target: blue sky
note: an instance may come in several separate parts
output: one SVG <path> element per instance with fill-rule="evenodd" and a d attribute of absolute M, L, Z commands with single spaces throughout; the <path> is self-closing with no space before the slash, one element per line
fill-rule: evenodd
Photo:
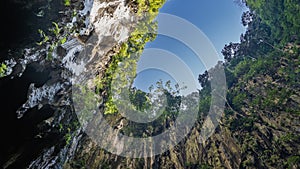
<path fill-rule="evenodd" d="M 224 44 L 234 41 L 235 42 L 239 42 L 239 35 L 246 30 L 241 23 L 241 16 L 243 11 L 246 10 L 233 3 L 233 0 L 170 0 L 161 8 L 160 12 L 169 13 L 183 18 L 189 21 L 195 25 L 203 31 L 215 45 L 216 49 L 220 51 L 224 46 Z"/>
<path fill-rule="evenodd" d="M 210 40 L 218 52 L 220 60 L 224 59 L 220 52 L 226 43 L 233 42 L 239 42 L 239 38 L 241 33 L 245 32 L 245 27 L 242 26 L 241 19 L 242 12 L 246 10 L 233 3 L 233 0 L 170 0 L 161 8 L 160 12 L 167 13 L 178 16 L 190 22 L 199 28 Z M 206 69 L 196 56 L 190 49 L 180 42 L 171 38 L 165 36 L 159 35 L 156 40 L 147 44 L 145 48 L 157 48 L 169 51 L 181 58 L 188 66 L 192 71 L 195 80 L 197 79 L 199 74 L 206 70 Z M 140 72 L 135 80 L 134 85 L 145 92 L 150 85 L 161 79 L 165 81 L 170 79 L 174 84 L 175 82 L 173 78 L 165 72 L 160 71 L 158 70 L 151 69 Z M 138 67 L 142 63 L 138 62 Z M 143 54 L 140 59 L 143 60 Z M 156 62 L 163 62 L 163 58 L 162 60 Z M 179 65 L 178 68 L 180 70 Z"/>

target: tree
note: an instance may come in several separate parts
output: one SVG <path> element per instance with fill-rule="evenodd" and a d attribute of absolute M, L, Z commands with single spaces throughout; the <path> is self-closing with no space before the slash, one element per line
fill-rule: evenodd
<path fill-rule="evenodd" d="M 134 87 L 134 88 L 131 89 L 130 96 L 129 95 L 131 103 L 135 106 L 137 110 L 142 111 L 146 109 L 150 106 L 149 99 L 146 92 L 143 91 Z"/>
<path fill-rule="evenodd" d="M 227 62 L 230 62 L 231 60 L 235 55 L 238 51 L 240 47 L 240 45 L 241 44 L 237 43 L 230 42 L 230 43 L 225 45 L 221 52 L 223 54 L 224 58 Z"/>
<path fill-rule="evenodd" d="M 208 71 L 206 71 L 202 74 L 199 74 L 198 80 L 201 86 L 201 87 L 205 87 L 207 85 L 209 78 Z"/>
<path fill-rule="evenodd" d="M 243 26 L 248 26 L 253 20 L 254 14 L 250 11 L 245 11 L 247 12 L 243 12 L 242 17 L 242 22 Z"/>

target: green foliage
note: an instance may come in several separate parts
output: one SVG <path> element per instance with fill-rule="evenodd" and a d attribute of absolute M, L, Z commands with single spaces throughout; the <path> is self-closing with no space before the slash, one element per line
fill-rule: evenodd
<path fill-rule="evenodd" d="M 71 131 L 71 129 L 69 128 L 67 128 L 68 131 L 64 137 L 65 139 L 66 144 L 69 145 L 72 138 Z"/>
<path fill-rule="evenodd" d="M 225 71 L 226 79 L 227 87 L 230 88 L 234 85 L 233 84 L 237 82 L 237 79 L 235 77 L 234 72 L 227 67 L 226 67 Z"/>
<path fill-rule="evenodd" d="M 54 22 L 51 23 L 55 26 L 51 29 L 50 28 L 51 33 L 52 31 L 57 38 L 60 34 L 61 30 L 61 28 L 59 28 L 58 24 Z"/>
<path fill-rule="evenodd" d="M 104 114 L 107 114 L 105 115 L 109 114 L 113 114 L 117 112 L 118 110 L 114 102 L 114 101 L 110 95 L 109 99 L 105 104 L 105 110 Z"/>
<path fill-rule="evenodd" d="M 211 165 L 205 164 L 199 164 L 201 165 L 197 168 L 200 169 L 212 169 L 214 167 L 209 166 Z"/>
<path fill-rule="evenodd" d="M 77 14 L 77 12 L 74 8 L 72 15 L 74 18 Z"/>
<path fill-rule="evenodd" d="M 292 166 L 297 164 L 298 166 L 300 162 L 300 156 L 290 156 L 287 160 L 287 164 L 289 168 L 292 168 Z"/>
<path fill-rule="evenodd" d="M 162 6 L 165 0 L 150 0 L 148 4 L 145 0 L 138 0 L 139 8 L 139 13 L 143 12 L 147 12 L 150 14 L 146 18 L 137 24 L 135 31 L 131 34 L 127 42 L 123 43 L 120 48 L 118 54 L 112 57 L 111 61 L 105 75 L 102 79 L 95 79 L 96 87 L 96 92 L 99 93 L 104 90 L 108 91 L 107 100 L 105 104 L 105 114 L 112 114 L 117 112 L 117 109 L 115 105 L 113 100 L 111 91 L 115 91 L 120 92 L 121 88 L 129 87 L 128 85 L 132 84 L 134 79 L 136 75 L 136 65 L 143 50 L 146 43 L 155 39 L 156 35 L 157 25 L 153 20 L 158 13 L 158 9 Z M 112 85 L 113 81 L 115 84 Z"/>
<path fill-rule="evenodd" d="M 230 130 L 232 131 L 243 130 L 250 131 L 248 132 L 252 131 L 253 127 L 253 124 L 255 120 L 255 117 L 243 117 L 243 118 L 232 120 L 230 123 Z"/>
<path fill-rule="evenodd" d="M 37 42 L 37 46 L 38 44 L 39 46 L 49 41 L 49 37 L 45 34 L 43 30 L 39 29 L 38 30 L 38 31 L 40 35 L 41 38 L 43 38 L 43 40 L 39 42 Z"/>
<path fill-rule="evenodd" d="M 189 168 L 202 169 L 212 169 L 212 167 L 210 165 L 206 164 L 194 164 L 189 162 L 185 162 L 185 167 Z"/>
<path fill-rule="evenodd" d="M 46 59 L 48 60 L 52 60 L 53 57 L 52 56 L 53 51 L 54 51 L 58 44 L 57 42 L 53 42 L 49 47 L 48 49 L 47 58 Z"/>
<path fill-rule="evenodd" d="M 299 36 L 300 32 L 300 7 L 299 0 L 285 0 L 269 1 L 247 0 L 246 1 L 248 6 L 258 14 L 263 21 L 265 23 L 271 28 L 272 32 L 272 36 L 278 41 L 283 41 L 283 44 L 286 44 L 291 38 L 293 35 Z"/>
<path fill-rule="evenodd" d="M 154 93 L 164 93 L 165 98 L 158 96 L 161 100 L 161 98 L 166 99 L 166 101 L 163 108 L 158 110 L 159 112 L 155 112 L 158 114 L 162 114 L 150 123 L 136 123 L 132 122 L 131 121 L 129 125 L 124 126 L 123 131 L 126 135 L 130 135 L 133 134 L 134 136 L 141 137 L 153 136 L 161 133 L 164 128 L 169 125 L 176 120 L 177 115 L 178 117 L 179 110 L 181 103 L 181 96 L 174 95 L 174 90 L 178 90 L 176 89 L 170 89 L 169 83 L 168 82 L 164 83 L 162 81 L 158 81 L 156 87 L 157 87 L 154 91 Z M 130 94 L 134 97 L 130 98 L 132 99 L 132 104 L 138 109 L 144 112 L 143 110 L 150 110 L 147 108 L 150 108 L 152 102 L 149 101 L 148 98 L 149 93 L 143 92 L 144 91 L 139 91 L 136 89 L 131 89 L 134 91 Z M 137 95 L 141 96 L 139 97 L 141 98 L 136 98 Z M 190 105 L 185 105 L 188 106 Z"/>
<path fill-rule="evenodd" d="M 64 38 L 60 39 L 60 44 L 64 44 L 67 40 L 67 37 L 62 37 Z"/>
<path fill-rule="evenodd" d="M 296 141 L 300 139 L 300 136 L 296 135 L 292 133 L 287 133 L 287 134 L 280 137 L 279 140 L 280 141 L 285 142 L 292 141 Z"/>
<path fill-rule="evenodd" d="M 87 165 L 87 161 L 83 158 L 79 158 L 81 159 L 74 159 L 70 164 L 66 163 L 65 165 L 68 165 L 68 167 L 65 166 L 62 168 L 67 169 L 84 169 Z"/>
<path fill-rule="evenodd" d="M 64 5 L 66 6 L 70 6 L 71 4 L 71 0 L 64 0 Z"/>
<path fill-rule="evenodd" d="M 157 15 L 159 11 L 159 7 L 160 9 L 166 1 L 167 0 L 137 0 L 138 6 L 138 15 L 140 15 L 140 16 L 146 12 L 150 17 L 150 21 L 152 21 Z"/>
<path fill-rule="evenodd" d="M 227 95 L 228 106 L 225 111 L 226 115 L 225 122 L 241 146 L 242 156 L 241 167 L 250 168 L 256 168 L 259 166 L 255 162 L 261 163 L 261 166 L 280 168 L 297 168 L 300 162 L 300 158 L 297 154 L 297 149 L 293 149 L 298 142 L 299 137 L 295 131 L 287 132 L 283 136 L 272 131 L 276 130 L 289 131 L 294 124 L 294 121 L 300 113 L 298 103 L 298 92 L 300 80 L 300 54 L 299 50 L 300 30 L 300 5 L 299 0 L 279 0 L 275 1 L 257 0 L 246 0 L 248 7 L 250 7 L 251 23 L 247 18 L 243 18 L 247 27 L 246 33 L 241 36 L 240 44 L 226 45 L 223 51 L 227 58 L 225 64 L 226 79 L 229 89 Z M 273 128 L 264 133 L 264 126 Z M 260 131 L 266 138 L 261 136 Z M 278 135 L 278 139 L 274 137 Z"/>
<path fill-rule="evenodd" d="M 236 95 L 235 96 L 233 99 L 232 103 L 233 103 L 235 109 L 240 110 L 243 105 L 244 105 L 245 101 L 247 98 L 247 97 L 246 93 L 241 93 L 243 92 L 239 93 Z"/>
<path fill-rule="evenodd" d="M 63 124 L 60 123 L 59 126 L 59 131 L 62 132 L 63 128 Z"/>
<path fill-rule="evenodd" d="M 237 78 L 249 71 L 250 67 L 249 59 L 248 61 L 247 59 L 245 60 L 240 62 L 235 68 L 234 73 L 235 77 L 237 77 Z"/>
<path fill-rule="evenodd" d="M 79 128 L 79 123 L 77 119 L 71 119 L 71 122 L 69 123 L 59 123 L 57 127 L 58 129 L 58 130 L 63 137 L 65 144 L 68 145 L 71 143 L 72 139 L 72 134 L 75 130 Z"/>
<path fill-rule="evenodd" d="M 78 112 L 77 116 L 80 121 L 83 122 L 88 122 L 92 119 L 93 115 L 93 111 L 96 110 L 97 100 L 98 102 L 97 96 L 94 92 L 87 87 L 86 86 L 78 85 L 76 86 L 74 86 L 73 91 L 74 91 L 73 96 L 74 103 L 76 103 L 75 105 L 80 112 Z"/>
<path fill-rule="evenodd" d="M 0 67 L 0 78 L 5 76 L 5 72 L 7 71 L 7 65 L 3 63 L 2 63 Z"/>
<path fill-rule="evenodd" d="M 134 88 L 130 93 L 130 96 L 129 96 L 131 103 L 135 106 L 136 110 L 143 111 L 149 108 L 150 106 L 150 101 L 148 95 L 147 97 L 147 93 L 141 90 L 137 89 Z"/>
<path fill-rule="evenodd" d="M 46 59 L 49 60 L 51 60 L 53 57 L 53 53 L 57 47 L 58 46 L 65 43 L 70 32 L 69 31 L 66 27 L 64 29 L 66 30 L 63 32 L 66 32 L 65 35 L 61 35 L 62 29 L 64 28 L 60 28 L 56 22 L 52 22 L 53 26 L 55 26 L 48 30 L 53 34 L 48 36 L 47 36 L 43 30 L 39 29 L 38 28 L 39 35 L 40 33 L 41 38 L 43 38 L 41 41 L 36 43 L 36 44 L 40 46 L 48 42 L 48 44 L 50 43 L 50 45 L 48 46 L 48 50 Z M 53 37 L 53 39 L 51 42 L 49 40 L 50 40 L 49 36 Z M 54 34 L 54 38 L 53 36 Z"/>
<path fill-rule="evenodd" d="M 199 108 L 199 112 L 202 113 L 208 113 L 210 109 L 211 101 L 211 97 L 210 95 L 205 97 L 204 96 L 201 100 L 200 98 Z"/>

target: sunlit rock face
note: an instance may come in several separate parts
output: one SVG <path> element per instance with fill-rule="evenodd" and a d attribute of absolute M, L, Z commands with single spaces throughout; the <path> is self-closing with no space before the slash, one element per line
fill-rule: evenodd
<path fill-rule="evenodd" d="M 86 29 L 82 29 L 80 33 L 79 40 L 84 47 L 77 57 L 81 65 L 84 64 L 84 69 L 78 70 L 74 70 L 76 67 L 76 65 L 72 65 L 66 66 L 70 69 L 75 73 L 74 77 L 73 82 L 80 83 L 84 81 L 89 84 L 93 85 L 88 81 L 94 79 L 90 76 L 94 76 L 100 72 L 102 73 L 105 68 L 109 62 L 111 56 L 117 52 L 118 48 L 121 43 L 126 41 L 129 35 L 137 21 L 135 15 L 131 11 L 129 7 L 125 5 L 125 1 L 120 0 L 105 2 L 107 1 L 94 1 L 91 9 L 89 10 L 85 8 L 81 11 L 82 14 L 89 13 L 89 17 L 87 17 L 85 21 L 86 25 Z M 86 6 L 92 6 L 87 3 L 86 1 Z M 68 57 L 71 55 L 67 55 Z"/>
<path fill-rule="evenodd" d="M 15 96 L 12 95 L 13 86 L 17 85 L 20 90 L 13 91 L 22 94 L 19 98 L 18 104 L 10 105 L 14 107 L 9 113 L 9 117 L 3 118 L 8 120 L 13 119 L 10 126 L 20 132 L 7 131 L 4 133 L 9 133 L 7 140 L 7 144 L 14 139 L 18 147 L 11 149 L 5 149 L 4 154 L 5 158 L 1 158 L 1 165 L 5 168 L 16 168 L 27 166 L 34 168 L 43 168 L 56 167 L 61 168 L 64 162 L 73 156 L 82 133 L 80 128 L 74 132 L 73 124 L 76 118 L 73 112 L 71 104 L 71 86 L 80 83 L 88 83 L 90 79 L 91 89 L 93 86 L 92 79 L 97 75 L 103 73 L 112 56 L 117 52 L 120 44 L 125 41 L 133 30 L 135 15 L 126 4 L 125 0 L 107 1 L 90 0 L 80 1 L 74 1 L 74 10 L 77 10 L 76 14 L 69 8 L 63 9 L 64 6 L 63 1 L 56 4 L 51 1 L 31 1 L 27 3 L 20 1 L 9 2 L 10 10 L 14 5 L 19 6 L 25 11 L 30 11 L 30 18 L 26 24 L 33 24 L 32 30 L 31 34 L 20 35 L 20 23 L 13 24 L 7 27 L 6 31 L 14 31 L 10 34 L 16 36 L 2 36 L 7 39 L 8 44 L 1 42 L 1 49 L 8 49 L 0 52 L 6 55 L 0 59 L 8 66 L 8 70 L 4 79 L 0 84 L 9 96 L 7 100 L 2 102 L 12 103 Z M 51 60 L 47 59 L 51 45 L 56 37 L 46 30 L 54 26 L 52 21 L 58 23 L 59 27 L 63 28 L 64 26 L 78 30 L 76 33 L 71 32 L 65 43 L 54 48 Z M 38 47 L 35 42 L 39 41 L 38 29 L 43 29 L 50 38 L 47 44 Z M 37 35 L 34 39 L 27 41 L 27 45 L 7 45 L 18 38 L 27 40 L 32 34 Z M 9 48 L 20 51 L 18 56 L 10 57 L 7 53 Z M 36 71 L 41 73 L 40 80 L 32 80 L 28 78 L 22 78 L 32 75 L 36 75 Z M 72 129 L 72 141 L 68 140 L 67 145 L 64 133 L 70 132 Z M 49 19 L 48 23 L 43 25 L 40 21 Z M 60 36 L 67 36 L 65 29 Z M 30 122 L 27 127 L 22 129 L 22 126 Z M 19 17 L 15 12 L 12 16 Z M 12 22 L 7 17 L 5 21 Z M 18 85 L 25 84 L 23 88 Z M 6 10 L 0 11 L 6 14 Z M 25 141 L 26 136 L 30 138 Z M 6 7 L 1 5 L 1 9 Z M 49 141 L 54 139 L 58 141 Z M 34 142 L 36 146 L 33 149 Z M 10 42 L 9 38 L 13 38 Z"/>

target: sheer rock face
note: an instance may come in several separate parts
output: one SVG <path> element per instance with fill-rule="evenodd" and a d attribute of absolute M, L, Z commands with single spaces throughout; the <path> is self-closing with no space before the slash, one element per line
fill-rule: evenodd
<path fill-rule="evenodd" d="M 80 33 L 74 34 L 75 31 L 70 35 L 66 35 L 67 30 L 61 31 L 60 34 L 55 36 L 49 33 L 49 40 L 41 46 L 24 49 L 24 56 L 17 58 L 13 58 L 13 64 L 8 68 L 12 70 L 11 78 L 20 78 L 28 65 L 34 63 L 34 67 L 40 71 L 51 71 L 45 81 L 37 86 L 34 82 L 29 82 L 30 90 L 28 90 L 27 99 L 19 108 L 16 113 L 19 119 L 23 120 L 29 118 L 27 114 L 34 114 L 33 118 L 38 118 L 37 124 L 35 124 L 32 138 L 12 150 L 8 150 L 11 155 L 0 160 L 3 168 L 21 168 L 26 165 L 32 168 L 47 168 L 56 167 L 60 168 L 66 161 L 72 157 L 83 134 L 78 127 L 76 117 L 72 109 L 72 85 L 84 83 L 89 84 L 91 89 L 95 87 L 92 81 L 97 75 L 101 77 L 110 61 L 111 57 L 117 53 L 122 42 L 126 41 L 133 29 L 136 15 L 126 4 L 124 0 L 107 1 L 89 0 L 83 1 L 72 1 L 71 7 L 65 10 L 60 21 L 56 21 L 59 28 L 62 29 L 67 27 Z M 67 41 L 59 46 L 50 53 L 49 49 L 58 37 L 56 36 L 67 36 Z M 38 113 L 43 113 L 47 111 L 47 117 L 38 117 Z M 52 60 L 49 60 L 44 57 L 52 53 Z M 29 150 L 34 143 L 36 144 L 36 148 Z M 18 70 L 16 65 L 20 65 L 23 68 Z M 72 11 L 73 7 L 77 11 L 76 14 Z M 29 158 L 26 156 L 32 152 Z M 55 142 L 49 141 L 55 139 Z M 51 117 L 48 116 L 51 112 Z"/>
<path fill-rule="evenodd" d="M 85 24 L 85 28 L 81 29 L 79 36 L 77 38 L 67 42 L 61 46 L 66 50 L 67 55 L 63 58 L 63 62 L 67 70 L 73 73 L 73 75 L 70 79 L 73 85 L 86 85 L 91 89 L 95 88 L 94 80 L 97 76 L 102 77 L 110 61 L 111 57 L 117 53 L 120 44 L 126 41 L 132 31 L 135 24 L 136 14 L 132 12 L 130 8 L 125 5 L 125 1 L 121 0 L 109 1 L 94 0 L 96 1 L 85 0 L 85 6 L 80 13 L 86 15 Z M 78 128 L 75 132 L 71 127 L 72 133 L 72 140 L 67 145 L 60 149 L 58 154 L 54 152 L 49 156 L 56 159 L 57 164 L 50 163 L 51 158 L 42 158 L 42 155 L 30 164 L 31 167 L 40 167 L 45 164 L 47 167 L 64 165 L 66 168 L 70 166 L 69 163 L 72 164 L 71 168 L 75 167 L 80 163 L 84 163 L 86 167 L 95 168 L 102 165 L 103 160 L 108 155 L 99 153 L 100 152 L 104 152 L 98 148 L 89 138 L 81 132 L 81 128 Z M 80 154 L 84 154 L 85 156 L 73 162 L 75 157 L 79 156 Z M 66 122 L 63 118 L 60 123 L 64 123 Z M 72 126 L 75 120 L 70 120 Z M 101 156 L 95 156 L 95 153 Z"/>
<path fill-rule="evenodd" d="M 112 56 L 118 52 L 119 46 L 122 43 L 126 41 L 133 29 L 137 19 L 134 13 L 132 13 L 130 8 L 125 5 L 125 1 L 121 0 L 109 1 L 110 2 L 95 0 L 90 11 L 83 8 L 83 13 L 89 13 L 89 17 L 85 20 L 88 24 L 86 29 L 82 31 L 82 35 L 78 37 L 80 42 L 82 42 L 84 47 L 77 57 L 84 62 L 84 70 L 77 72 L 74 78 L 78 84 L 83 83 L 87 83 L 91 88 L 92 82 L 91 81 L 97 74 L 101 77 L 109 63 Z M 81 39 L 85 36 L 84 40 Z"/>

